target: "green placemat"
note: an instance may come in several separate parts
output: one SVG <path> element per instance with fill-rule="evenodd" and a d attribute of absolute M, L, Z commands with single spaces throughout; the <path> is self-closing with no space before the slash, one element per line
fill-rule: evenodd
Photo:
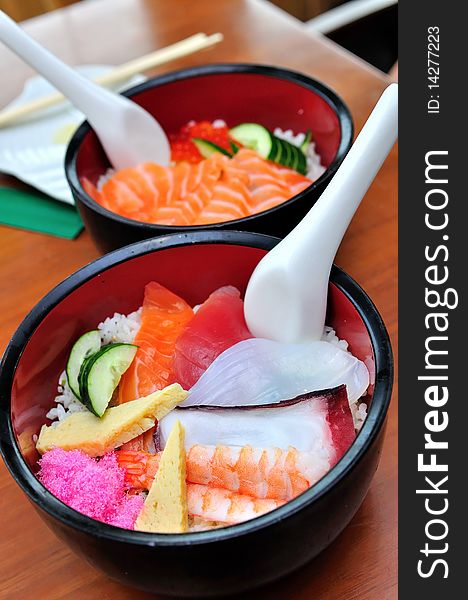
<path fill-rule="evenodd" d="M 6 225 L 73 240 L 83 229 L 83 224 L 75 207 L 66 204 L 43 195 L 2 187 L 0 191 L 0 223 Z"/>

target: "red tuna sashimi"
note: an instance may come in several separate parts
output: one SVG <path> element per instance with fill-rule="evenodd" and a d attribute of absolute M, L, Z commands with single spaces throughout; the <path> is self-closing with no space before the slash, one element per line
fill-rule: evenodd
<path fill-rule="evenodd" d="M 243 303 L 240 297 L 240 293 L 234 286 L 227 286 L 214 291 L 200 307 L 193 318 L 177 340 L 173 367 L 174 381 L 178 382 L 185 389 L 190 389 L 198 380 L 211 363 L 226 349 L 239 342 L 253 337 L 245 323 Z"/>

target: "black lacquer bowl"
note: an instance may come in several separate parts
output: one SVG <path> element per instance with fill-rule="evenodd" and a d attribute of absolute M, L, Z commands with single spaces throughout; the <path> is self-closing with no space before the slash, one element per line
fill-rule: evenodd
<path fill-rule="evenodd" d="M 104 208 L 83 189 L 84 178 L 95 186 L 110 166 L 95 133 L 86 121 L 77 131 L 70 142 L 65 161 L 65 172 L 77 206 L 87 229 L 98 247 L 105 252 L 140 240 L 178 232 L 215 229 L 234 229 L 283 236 L 297 224 L 319 197 L 334 174 L 351 146 L 353 134 L 353 124 L 348 108 L 334 92 L 321 83 L 299 73 L 280 68 L 248 64 L 217 64 L 181 70 L 157 77 L 127 91 L 126 94 L 156 117 L 166 132 L 176 132 L 190 120 L 214 120 L 222 118 L 231 126 L 244 122 L 257 122 L 272 130 L 276 127 L 302 132 L 312 131 L 317 150 L 326 169 L 323 175 L 302 192 L 282 204 L 258 214 L 222 223 L 186 227 L 144 223 L 121 216 Z"/>
<path fill-rule="evenodd" d="M 208 596 L 242 591 L 279 578 L 311 560 L 334 540 L 354 515 L 364 498 L 377 466 L 384 434 L 384 425 L 391 394 L 393 371 L 391 348 L 385 327 L 375 307 L 362 289 L 343 270 L 333 267 L 329 292 L 327 323 L 334 327 L 339 337 L 348 340 L 352 353 L 367 363 L 373 383 L 368 417 L 351 448 L 333 469 L 313 487 L 280 508 L 253 520 L 239 525 L 205 532 L 175 535 L 142 533 L 112 527 L 84 516 L 65 505 L 49 493 L 34 476 L 37 455 L 32 438 L 46 420 L 45 415 L 53 404 L 58 377 L 63 368 L 72 344 L 79 334 L 96 327 L 99 322 L 116 311 L 126 314 L 141 305 L 144 285 L 152 280 L 159 281 L 194 305 L 202 301 L 216 288 L 230 283 L 244 291 L 251 273 L 260 258 L 279 241 L 269 236 L 231 231 L 211 231 L 169 236 L 137 243 L 109 254 L 86 266 L 53 289 L 27 316 L 14 335 L 2 360 L 0 378 L 1 453 L 12 475 L 49 527 L 69 546 L 91 564 L 122 583 L 153 592 L 179 596 Z"/>

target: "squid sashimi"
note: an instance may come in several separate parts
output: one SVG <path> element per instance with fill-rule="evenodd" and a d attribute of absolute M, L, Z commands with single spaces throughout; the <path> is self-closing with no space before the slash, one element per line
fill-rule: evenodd
<path fill-rule="evenodd" d="M 187 495 L 188 511 L 190 515 L 208 521 L 229 524 L 234 524 L 246 521 L 262 515 L 281 506 L 285 502 L 272 499 L 260 499 L 249 496 L 236 493 L 225 489 L 217 488 L 196 484 L 187 484 Z"/>
<path fill-rule="evenodd" d="M 190 389 L 215 359 L 225 350 L 238 342 L 253 337 L 246 325 L 243 308 L 243 302 L 240 297 L 240 293 L 234 286 L 227 286 L 214 291 L 200 307 L 180 336 L 176 341 L 173 368 L 174 380 L 180 383 L 184 389 Z"/>
<path fill-rule="evenodd" d="M 193 312 L 190 306 L 181 298 L 156 282 L 150 282 L 145 288 L 141 325 L 134 342 L 138 347 L 135 357 L 130 367 L 122 377 L 119 387 L 119 403 L 127 402 L 148 395 L 156 390 L 164 388 L 168 383 L 172 373 L 173 357 L 176 340 L 193 316 Z"/>
<path fill-rule="evenodd" d="M 278 448 L 255 448 L 249 445 L 243 446 L 227 446 L 221 445 L 213 446 L 195 445 L 187 451 L 187 482 L 219 487 L 242 494 L 246 494 L 258 498 L 270 498 L 280 500 L 290 500 L 306 490 L 325 474 L 318 468 L 313 453 L 299 452 L 292 447 L 285 450 Z M 126 484 L 135 491 L 149 489 L 158 469 L 161 453 L 153 454 L 142 452 L 121 451 L 116 453 L 118 463 L 125 471 Z"/>
<path fill-rule="evenodd" d="M 159 438 L 162 449 L 176 420 L 180 421 L 185 430 L 185 443 L 187 450 L 198 444 L 211 446 L 217 444 L 220 439 L 225 446 L 244 446 L 249 445 L 260 448 L 278 448 L 286 450 L 293 446 L 300 452 L 313 453 L 315 467 L 318 473 L 324 473 L 340 459 L 347 450 L 355 437 L 355 430 L 345 385 L 333 389 L 309 393 L 297 398 L 263 406 L 237 407 L 228 406 L 220 407 L 199 406 L 187 408 L 176 408 L 163 418 L 158 425 Z"/>
<path fill-rule="evenodd" d="M 239 342 L 219 355 L 193 387 L 188 397 L 180 406 L 211 405 L 224 406 L 257 405 L 273 403 L 309 392 L 345 384 L 350 403 L 354 402 L 363 395 L 369 384 L 369 373 L 364 363 L 336 345 L 326 341 L 313 341 L 296 344 L 289 344 L 258 338 L 254 338 Z"/>

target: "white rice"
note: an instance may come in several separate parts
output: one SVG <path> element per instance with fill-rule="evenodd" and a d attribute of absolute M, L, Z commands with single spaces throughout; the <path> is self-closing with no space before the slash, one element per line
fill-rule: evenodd
<path fill-rule="evenodd" d="M 141 325 L 141 318 L 142 306 L 138 310 L 133 312 L 126 316 L 117 312 L 111 317 L 107 318 L 97 326 L 100 331 L 102 344 L 108 344 L 117 342 L 124 343 L 132 343 Z"/>
<path fill-rule="evenodd" d="M 59 378 L 59 380 L 57 388 L 58 394 L 54 399 L 56 406 L 49 410 L 46 416 L 50 420 L 59 422 L 63 420 L 68 416 L 76 412 L 83 412 L 87 410 L 75 396 L 71 390 L 68 384 L 66 373 L 64 370 Z"/>
<path fill-rule="evenodd" d="M 315 142 L 311 142 L 308 147 L 306 152 L 307 164 L 307 172 L 306 176 L 313 181 L 319 178 L 327 169 L 321 164 L 321 159 L 316 150 Z M 295 146 L 300 147 L 304 141 L 306 134 L 304 133 L 299 133 L 295 135 L 291 129 L 287 130 L 283 130 L 280 128 L 275 128 L 274 135 L 289 142 Z"/>
<path fill-rule="evenodd" d="M 142 307 L 127 315 L 116 313 L 99 324 L 97 329 L 101 332 L 101 344 L 118 343 L 132 343 L 141 325 L 141 315 Z M 60 376 L 57 389 L 58 393 L 54 400 L 56 404 L 47 414 L 47 418 L 53 421 L 62 421 L 70 414 L 87 410 L 74 395 L 70 388 L 64 371 Z M 356 430 L 359 431 L 367 415 L 367 405 L 358 399 L 350 405 Z M 348 352 L 348 343 L 344 340 L 340 340 L 333 329 L 326 325 L 321 339 L 337 346 L 343 350 Z"/>

